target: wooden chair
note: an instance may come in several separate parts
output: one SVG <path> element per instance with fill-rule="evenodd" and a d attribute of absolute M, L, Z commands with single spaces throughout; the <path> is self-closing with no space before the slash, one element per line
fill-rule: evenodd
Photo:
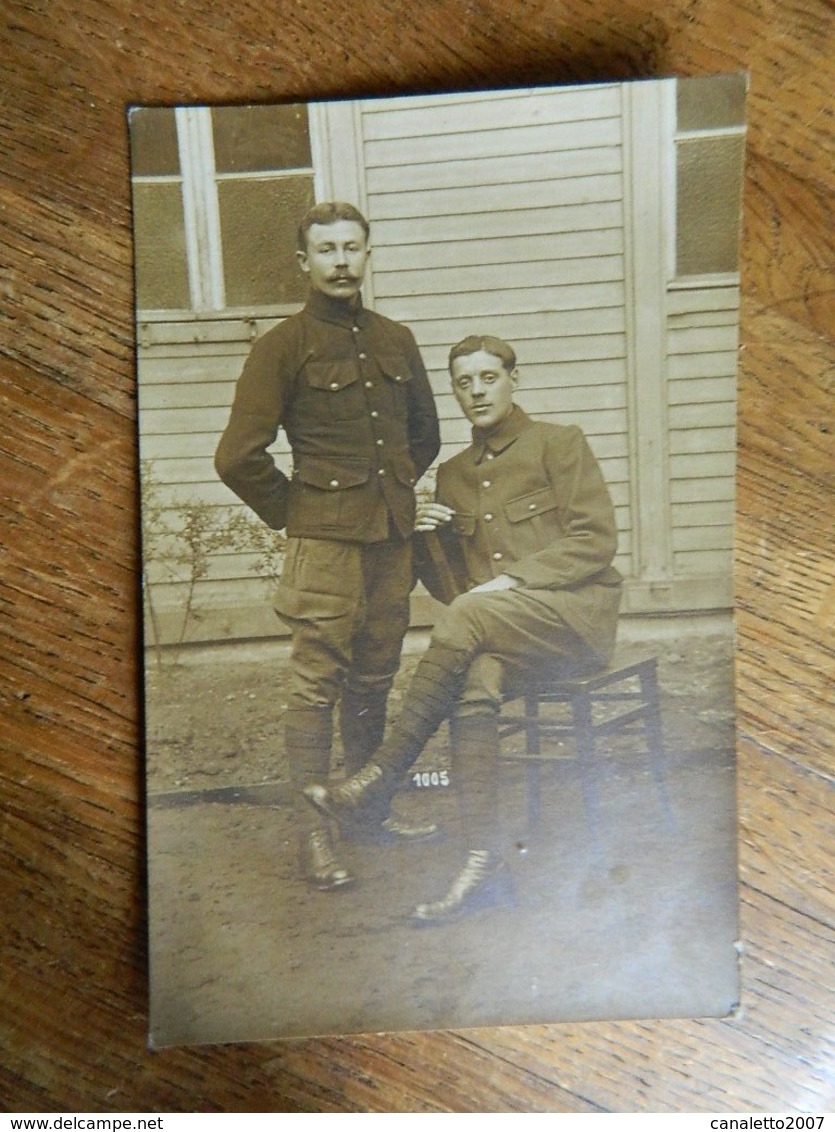
<path fill-rule="evenodd" d="M 502 752 L 500 762 L 525 767 L 528 829 L 535 830 L 541 818 L 541 775 L 544 768 L 554 766 L 565 753 L 543 748 L 542 739 L 573 740 L 580 766 L 584 796 L 590 820 L 596 825 L 597 798 L 594 786 L 594 760 L 602 740 L 617 735 L 637 734 L 644 741 L 657 790 L 669 821 L 671 817 L 663 774 L 663 739 L 657 675 L 657 657 L 652 656 L 614 665 L 588 675 L 571 678 L 533 675 L 531 684 L 518 696 L 508 701 L 509 706 L 523 700 L 524 714 L 503 711 L 500 720 L 501 739 L 520 732 L 525 734 L 525 753 Z M 542 709 L 551 704 L 567 705 L 560 719 L 550 718 Z"/>

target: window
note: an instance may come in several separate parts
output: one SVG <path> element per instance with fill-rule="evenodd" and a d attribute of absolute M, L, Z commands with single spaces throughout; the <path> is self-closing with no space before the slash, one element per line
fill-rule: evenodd
<path fill-rule="evenodd" d="M 141 308 L 180 308 L 189 306 L 189 288 L 179 151 L 174 110 L 147 108 L 132 114 L 130 122 L 134 180 L 133 189 L 137 306 Z"/>
<path fill-rule="evenodd" d="M 137 108 L 130 114 L 135 240 L 137 307 L 145 312 L 192 311 L 196 312 L 292 306 L 303 301 L 307 288 L 295 262 L 295 232 L 299 217 L 314 204 L 314 179 L 307 107 L 293 104 L 261 107 Z"/>
<path fill-rule="evenodd" d="M 745 126 L 744 113 L 747 79 L 745 75 L 736 74 L 718 77 L 679 80 L 677 84 L 676 113 L 676 232 L 674 276 L 681 281 L 692 277 L 719 276 L 725 280 L 738 272 L 739 206 L 742 189 Z"/>

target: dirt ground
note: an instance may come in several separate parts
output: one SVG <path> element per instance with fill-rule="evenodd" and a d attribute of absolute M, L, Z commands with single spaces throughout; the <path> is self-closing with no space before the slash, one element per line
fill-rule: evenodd
<path fill-rule="evenodd" d="M 665 751 L 655 768 L 641 740 L 610 741 L 584 774 L 569 744 L 548 749 L 556 756 L 541 779 L 541 819 L 530 827 L 523 765 L 511 758 L 501 764 L 500 829 L 514 885 L 509 901 L 442 927 L 414 927 L 407 918 L 414 903 L 442 895 L 461 863 L 455 786 L 405 789 L 397 801 L 401 813 L 441 822 L 438 840 L 413 846 L 344 844 L 340 852 L 360 880 L 355 888 L 336 893 L 311 892 L 297 876 L 296 843 L 282 735 L 286 658 L 280 649 L 216 647 L 158 666 L 150 656 L 146 679 L 152 1018 L 153 1045 L 251 1040 L 273 1037 L 593 1019 L 727 1014 L 735 1004 L 737 972 L 732 646 L 729 632 L 713 632 L 642 643 L 637 652 L 658 655 Z M 416 770 L 449 768 L 446 726 L 427 747 Z M 407 653 L 390 702 L 393 717 L 423 642 L 416 638 Z M 523 739 L 514 735 L 502 749 L 507 756 L 522 755 Z"/>

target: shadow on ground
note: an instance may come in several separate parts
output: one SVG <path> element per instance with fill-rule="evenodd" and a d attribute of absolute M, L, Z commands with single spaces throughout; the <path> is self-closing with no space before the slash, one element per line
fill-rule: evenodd
<path fill-rule="evenodd" d="M 533 830 L 528 824 L 523 770 L 512 763 L 502 767 L 500 827 L 514 886 L 510 901 L 442 927 L 415 928 L 407 918 L 414 903 L 441 895 L 461 862 L 455 786 L 405 789 L 397 803 L 403 814 L 440 821 L 444 835 L 435 842 L 407 847 L 345 844 L 340 851 L 360 879 L 356 888 L 336 893 L 310 892 L 297 876 L 293 814 L 281 739 L 285 665 L 269 654 L 226 662 L 221 651 L 203 663 L 149 667 L 147 681 L 152 1030 L 153 1045 L 253 1040 L 273 1037 L 613 1018 L 723 1015 L 734 1007 L 737 989 L 732 647 L 730 635 L 717 634 L 641 647 L 658 655 L 665 737 L 663 790 L 655 782 L 643 743 L 628 741 L 609 745 L 584 777 L 567 745 L 542 779 L 542 818 Z M 418 768 L 429 772 L 449 766 L 445 726 L 427 748 Z M 406 655 L 391 702 L 393 715 L 418 655 Z M 507 753 L 521 752 L 521 736 L 508 741 Z"/>

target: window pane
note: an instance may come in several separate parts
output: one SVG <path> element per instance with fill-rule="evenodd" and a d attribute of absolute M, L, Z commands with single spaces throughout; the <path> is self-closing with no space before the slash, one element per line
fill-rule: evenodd
<path fill-rule="evenodd" d="M 132 163 L 133 175 L 164 175 L 178 174 L 180 169 L 174 109 L 164 108 L 141 108 L 130 111 L 129 122 Z"/>
<path fill-rule="evenodd" d="M 677 122 L 679 131 L 720 128 L 744 125 L 744 117 L 747 77 L 744 73 L 703 78 L 680 79 L 677 83 Z"/>
<path fill-rule="evenodd" d="M 218 186 L 227 306 L 292 303 L 304 301 L 308 287 L 296 261 L 296 231 L 299 220 L 314 203 L 313 181 L 311 174 L 270 180 L 220 181 Z"/>
<path fill-rule="evenodd" d="M 136 270 L 137 307 L 141 309 L 154 309 L 189 308 L 190 302 L 186 258 L 182 198 L 179 184 L 139 184 L 134 185 L 133 205 Z"/>
<path fill-rule="evenodd" d="M 312 165 L 306 106 L 297 104 L 277 106 L 222 107 L 212 110 L 216 171 L 221 172 L 244 172 L 307 168 Z"/>
<path fill-rule="evenodd" d="M 740 135 L 720 138 L 702 138 L 679 142 L 677 146 L 677 275 L 734 272 L 738 267 L 739 218 L 742 180 L 744 141 Z"/>

